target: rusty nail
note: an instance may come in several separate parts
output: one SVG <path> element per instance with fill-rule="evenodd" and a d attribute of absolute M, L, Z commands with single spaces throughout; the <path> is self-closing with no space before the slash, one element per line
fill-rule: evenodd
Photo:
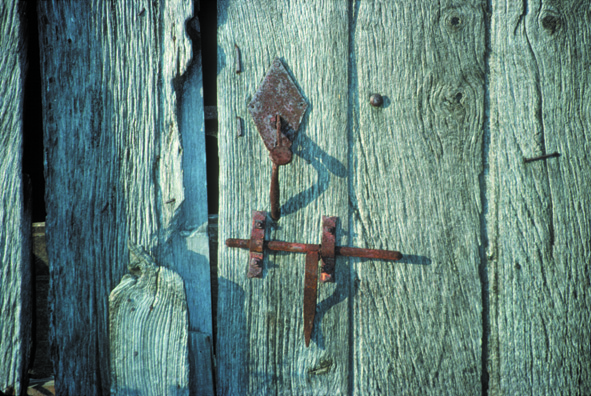
<path fill-rule="evenodd" d="M 524 162 L 527 163 L 539 160 L 541 160 L 554 157 L 559 157 L 561 154 L 557 152 L 556 152 L 549 154 L 535 157 L 529 158 L 524 158 Z"/>
<path fill-rule="evenodd" d="M 375 107 L 379 107 L 382 106 L 383 102 L 383 97 L 379 94 L 375 93 L 370 96 L 370 104 Z"/>
<path fill-rule="evenodd" d="M 262 229 L 264 226 L 264 222 L 261 220 L 255 220 L 255 225 L 254 223 L 255 228 L 260 229 Z"/>

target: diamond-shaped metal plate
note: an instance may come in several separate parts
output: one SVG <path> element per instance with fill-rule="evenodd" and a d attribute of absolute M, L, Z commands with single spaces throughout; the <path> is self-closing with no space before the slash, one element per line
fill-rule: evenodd
<path fill-rule="evenodd" d="M 275 120 L 275 116 L 279 114 L 284 124 L 282 128 L 282 133 L 291 143 L 295 139 L 297 130 L 298 130 L 308 105 L 288 73 L 280 59 L 276 58 L 248 107 L 257 128 L 268 150 L 270 151 L 278 145 L 277 138 L 277 130 Z"/>

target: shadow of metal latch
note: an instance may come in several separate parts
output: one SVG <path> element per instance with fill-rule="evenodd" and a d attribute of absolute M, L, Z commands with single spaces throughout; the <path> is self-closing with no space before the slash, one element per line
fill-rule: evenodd
<path fill-rule="evenodd" d="M 247 277 L 252 278 L 263 278 L 264 249 L 275 251 L 306 253 L 303 317 L 304 315 L 304 335 L 307 348 L 310 343 L 316 310 L 318 278 L 318 261 L 322 260 L 320 279 L 321 283 L 334 282 L 335 256 L 344 256 L 388 260 L 396 261 L 402 259 L 402 254 L 396 251 L 356 248 L 352 247 L 336 246 L 336 229 L 337 217 L 322 217 L 323 222 L 322 241 L 320 245 L 273 241 L 265 241 L 266 212 L 254 211 L 252 220 L 251 239 L 227 239 L 225 244 L 229 247 L 247 249 L 251 252 Z"/>

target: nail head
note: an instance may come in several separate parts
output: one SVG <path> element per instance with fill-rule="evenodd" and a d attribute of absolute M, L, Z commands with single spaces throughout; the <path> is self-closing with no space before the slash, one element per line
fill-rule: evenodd
<path fill-rule="evenodd" d="M 379 107 L 382 106 L 383 102 L 383 97 L 379 94 L 375 93 L 370 96 L 370 104 L 375 107 Z"/>

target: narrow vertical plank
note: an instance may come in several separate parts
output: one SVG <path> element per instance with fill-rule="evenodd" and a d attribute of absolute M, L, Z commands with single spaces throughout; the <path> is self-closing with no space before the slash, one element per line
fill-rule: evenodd
<path fill-rule="evenodd" d="M 400 250 L 405 257 L 398 263 L 363 260 L 354 260 L 353 285 L 353 394 L 407 395 L 481 394 L 482 299 L 479 275 L 481 234 L 481 204 L 479 176 L 482 171 L 482 128 L 484 119 L 485 29 L 484 1 L 421 1 L 397 2 L 377 1 L 356 2 L 352 20 L 353 43 L 351 78 L 351 154 L 350 161 L 351 241 L 353 246 Z M 379 93 L 385 98 L 382 107 L 371 107 L 369 100 L 372 93 Z"/>
<path fill-rule="evenodd" d="M 42 68 L 47 190 L 47 240 L 53 301 L 52 338 L 58 394 L 96 395 L 109 393 L 108 295 L 127 270 L 127 241 L 144 249 L 163 265 L 175 269 L 186 281 L 191 332 L 211 333 L 211 324 L 205 323 L 210 315 L 197 310 L 208 306 L 208 299 L 195 303 L 194 292 L 199 300 L 209 289 L 209 278 L 200 272 L 207 257 L 201 242 L 189 242 L 187 231 L 197 240 L 204 239 L 203 215 L 187 215 L 206 207 L 187 208 L 200 199 L 205 180 L 189 186 L 197 178 L 184 179 L 184 167 L 196 165 L 203 167 L 203 156 L 191 150 L 204 150 L 196 137 L 184 146 L 180 135 L 202 132 L 202 118 L 193 118 L 197 123 L 184 130 L 192 119 L 186 115 L 181 123 L 178 115 L 202 111 L 201 97 L 192 93 L 199 84 L 190 73 L 197 73 L 185 24 L 192 16 L 193 8 L 191 0 L 136 1 L 130 2 L 96 2 L 88 3 L 56 1 L 38 2 Z M 192 260 L 198 263 L 193 269 L 188 265 Z"/>
<path fill-rule="evenodd" d="M 111 365 L 111 396 L 155 395 L 189 395 L 189 355 L 187 303 L 183 280 L 176 272 L 158 265 L 149 255 L 136 247 L 130 247 L 131 258 L 129 268 L 132 275 L 126 275 L 110 294 L 109 301 Z"/>
<path fill-rule="evenodd" d="M 22 118 L 24 83 L 26 68 L 26 39 L 23 21 L 24 2 L 4 0 L 0 2 L 0 78 L 0 166 L 0 370 L 0 391 L 19 395 L 26 386 L 26 372 L 28 368 L 32 321 L 31 296 L 32 281 L 31 277 L 30 240 L 31 225 L 30 211 L 25 202 L 27 183 L 22 174 L 23 122 Z"/>
<path fill-rule="evenodd" d="M 195 17 L 187 22 L 187 31 L 190 36 L 193 47 L 192 57 L 185 74 L 175 80 L 175 89 L 180 92 L 177 114 L 183 150 L 182 169 L 184 192 L 184 200 L 180 209 L 178 230 L 181 230 L 172 237 L 173 259 L 171 265 L 183 278 L 187 297 L 187 303 L 190 314 L 189 321 L 190 395 L 214 395 L 213 366 L 213 341 L 209 250 L 206 160 L 202 64 L 199 20 Z M 167 204 L 174 204 L 170 199 Z"/>
<path fill-rule="evenodd" d="M 247 105 L 276 56 L 281 58 L 294 77 L 310 106 L 295 141 L 293 162 L 280 168 L 281 219 L 274 225 L 268 217 L 267 238 L 292 242 L 321 243 L 321 215 L 338 216 L 342 221 L 337 231 L 338 244 L 342 244 L 347 231 L 347 122 L 348 34 L 349 2 L 321 1 L 301 1 L 279 2 L 271 0 L 247 1 L 223 0 L 218 3 L 218 90 L 220 177 L 219 256 L 217 348 L 217 393 L 224 395 L 261 394 L 347 394 L 349 377 L 349 317 L 346 299 L 349 294 L 348 265 L 345 259 L 337 259 L 337 283 L 320 285 L 314 332 L 309 349 L 305 346 L 303 330 L 303 301 L 305 256 L 301 254 L 267 254 L 262 279 L 247 279 L 248 252 L 227 247 L 221 242 L 230 237 L 249 238 L 252 210 L 270 211 L 271 160 L 248 112 Z M 235 44 L 241 53 L 242 73 L 235 73 Z M 236 117 L 243 119 L 244 136 L 238 137 Z"/>
<path fill-rule="evenodd" d="M 491 45 L 491 122 L 490 175 L 494 190 L 490 197 L 491 249 L 489 253 L 495 259 L 491 293 L 491 394 L 591 394 L 591 209 L 589 176 L 591 172 L 591 75 L 588 68 L 591 63 L 591 9 L 586 1 L 534 1 L 512 2 L 493 1 Z M 559 152 L 561 157 L 525 163 L 524 158 Z"/>

